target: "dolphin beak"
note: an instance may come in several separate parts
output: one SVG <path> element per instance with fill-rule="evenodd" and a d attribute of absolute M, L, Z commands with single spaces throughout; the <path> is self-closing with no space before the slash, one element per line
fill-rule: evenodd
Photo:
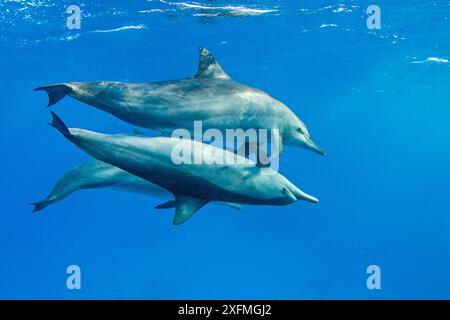
<path fill-rule="evenodd" d="M 312 196 L 307 194 L 296 187 L 292 185 L 291 184 L 290 188 L 287 187 L 283 188 L 283 193 L 293 200 L 293 202 L 297 201 L 298 200 L 302 200 L 314 203 L 316 203 L 320 201 L 316 198 Z"/>
<path fill-rule="evenodd" d="M 296 194 L 297 200 L 302 200 L 314 203 L 318 203 L 319 201 L 318 199 L 312 196 L 307 194 L 304 192 L 300 190 L 298 190 Z"/>
<path fill-rule="evenodd" d="M 309 137 L 305 136 L 306 146 L 313 151 L 321 155 L 325 155 L 325 151 L 320 147 L 313 141 Z"/>

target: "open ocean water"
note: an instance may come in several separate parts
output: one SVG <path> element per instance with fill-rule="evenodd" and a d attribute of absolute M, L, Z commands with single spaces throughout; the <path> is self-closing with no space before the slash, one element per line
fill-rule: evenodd
<path fill-rule="evenodd" d="M 450 298 L 450 5 L 448 1 L 243 1 L 106 1 L 4 0 L 0 2 L 0 143 L 2 150 L 0 161 L 0 298 L 5 299 L 130 299 L 387 299 Z M 50 119 L 45 93 L 32 91 L 35 87 L 51 83 L 98 80 L 148 82 L 188 77 L 196 72 L 199 46 L 208 48 L 231 78 L 264 90 L 288 105 L 306 124 L 314 140 L 328 152 L 325 157 L 297 148 L 285 147 L 279 171 L 305 191 L 321 199 L 318 204 L 299 202 L 285 207 L 243 206 L 242 213 L 223 206 L 206 206 L 184 225 L 172 226 L 172 210 L 160 212 L 152 208 L 162 201 L 148 197 L 103 189 L 80 191 L 35 215 L 28 204 L 45 197 L 55 183 L 68 169 L 90 158 L 47 125 Z M 131 132 L 132 126 L 73 99 L 67 97 L 52 108 L 70 126 L 110 133 Z M 81 290 L 66 289 L 66 267 L 77 264 L 81 269 Z M 370 30 L 366 25 L 366 8 L 373 3 L 381 8 L 381 29 Z M 81 30 L 66 27 L 66 6 L 77 5 L 81 8 Z M 375 264 L 381 269 L 381 289 L 368 290 L 366 268 Z"/>

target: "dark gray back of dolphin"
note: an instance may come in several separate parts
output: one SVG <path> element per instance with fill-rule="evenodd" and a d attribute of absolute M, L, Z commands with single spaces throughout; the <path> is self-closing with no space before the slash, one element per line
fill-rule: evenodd
<path fill-rule="evenodd" d="M 204 130 L 211 128 L 218 129 L 224 132 L 228 129 L 280 129 L 280 155 L 284 144 L 306 148 L 322 155 L 326 154 L 320 147 L 311 140 L 308 130 L 302 121 L 284 104 L 263 91 L 233 80 L 225 73 L 212 54 L 204 48 L 199 48 L 199 64 L 197 73 L 192 77 L 175 80 L 147 83 L 130 83 L 103 81 L 60 83 L 36 88 L 36 91 L 45 90 L 48 95 L 48 106 L 54 105 L 66 95 L 111 114 L 120 119 L 133 125 L 153 130 L 165 134 L 171 134 L 175 129 L 182 128 L 193 131 L 194 121 L 202 121 Z"/>

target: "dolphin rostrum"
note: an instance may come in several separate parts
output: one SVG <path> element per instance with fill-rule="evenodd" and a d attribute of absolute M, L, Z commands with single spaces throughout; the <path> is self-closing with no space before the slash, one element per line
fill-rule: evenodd
<path fill-rule="evenodd" d="M 303 122 L 284 104 L 263 91 L 234 81 L 224 72 L 211 53 L 204 48 L 200 48 L 200 59 L 197 73 L 192 77 L 182 79 L 150 83 L 129 83 L 102 81 L 96 82 L 80 82 L 62 83 L 35 88 L 35 91 L 45 90 L 49 98 L 49 106 L 53 105 L 67 95 L 111 114 L 124 121 L 137 126 L 154 130 L 169 135 L 173 130 L 181 128 L 194 131 L 194 121 L 201 121 L 204 131 L 211 128 L 218 129 L 223 133 L 228 129 L 266 129 L 270 130 L 277 129 L 281 138 L 278 151 L 280 155 L 284 144 L 307 148 L 323 155 L 325 152 L 311 140 L 309 132 Z"/>
<path fill-rule="evenodd" d="M 287 205 L 301 199 L 315 203 L 319 200 L 303 192 L 281 175 L 270 168 L 260 168 L 251 160 L 228 151 L 193 140 L 181 139 L 170 137 L 151 137 L 123 135 L 108 135 L 81 129 L 70 129 L 52 112 L 52 125 L 68 139 L 78 147 L 96 159 L 103 161 L 153 183 L 169 191 L 175 197 L 175 215 L 173 223 L 177 225 L 185 222 L 202 207 L 212 201 L 218 201 L 258 205 Z M 222 163 L 211 163 L 204 161 L 198 164 L 184 163 L 176 164 L 173 157 L 173 152 L 181 146 L 187 150 L 191 148 L 193 154 L 214 155 L 226 160 Z M 204 153 L 204 147 L 208 152 Z"/>
<path fill-rule="evenodd" d="M 172 196 L 168 191 L 148 181 L 131 174 L 121 169 L 99 160 L 94 159 L 78 165 L 70 170 L 60 178 L 45 199 L 32 204 L 34 207 L 33 212 L 41 210 L 52 204 L 60 201 L 76 191 L 83 189 L 87 189 L 110 188 L 114 190 L 123 191 L 148 195 L 153 197 L 168 200 L 154 208 L 158 209 L 163 209 L 175 207 L 175 202 L 171 200 Z M 229 203 L 218 203 L 230 206 L 240 211 L 240 205 Z"/>

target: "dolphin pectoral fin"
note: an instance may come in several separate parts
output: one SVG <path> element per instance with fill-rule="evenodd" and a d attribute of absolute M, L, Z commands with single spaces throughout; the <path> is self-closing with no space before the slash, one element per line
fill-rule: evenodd
<path fill-rule="evenodd" d="M 153 208 L 157 209 L 168 209 L 176 207 L 176 202 L 173 200 L 169 200 L 171 201 L 168 201 L 164 203 L 158 205 Z"/>
<path fill-rule="evenodd" d="M 216 204 L 223 205 L 230 207 L 236 210 L 241 211 L 242 209 L 240 205 L 236 203 L 226 202 L 215 202 Z"/>
<path fill-rule="evenodd" d="M 179 225 L 185 222 L 191 218 L 197 211 L 209 202 L 209 201 L 188 196 L 182 195 L 175 195 L 176 208 L 175 215 L 173 221 L 173 225 Z"/>
<path fill-rule="evenodd" d="M 41 91 L 43 90 L 47 92 L 49 101 L 47 107 L 49 107 L 55 104 L 65 97 L 65 96 L 73 90 L 70 87 L 65 84 L 55 84 L 57 85 L 52 85 L 35 88 L 34 91 Z"/>
<path fill-rule="evenodd" d="M 213 56 L 207 49 L 203 48 L 199 48 L 199 65 L 198 70 L 194 77 L 194 78 L 205 79 L 218 79 L 229 80 L 230 78 L 222 69 Z"/>
<path fill-rule="evenodd" d="M 146 136 L 146 135 L 141 129 L 134 127 L 132 130 L 133 135 L 140 136 Z"/>

